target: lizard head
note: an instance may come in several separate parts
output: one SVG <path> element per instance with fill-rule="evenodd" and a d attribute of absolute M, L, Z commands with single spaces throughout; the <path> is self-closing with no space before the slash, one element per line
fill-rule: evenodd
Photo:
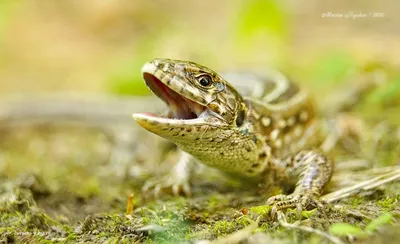
<path fill-rule="evenodd" d="M 220 75 L 206 67 L 192 62 L 166 59 L 154 59 L 143 66 L 142 71 L 144 80 L 153 93 L 166 103 L 168 110 L 163 116 L 158 116 L 148 113 L 138 113 L 133 115 L 134 119 L 143 127 L 156 134 L 171 139 L 168 132 L 163 129 L 171 130 L 180 129 L 186 126 L 192 126 L 206 124 L 222 125 L 226 126 L 238 124 L 242 124 L 244 115 L 242 111 L 244 107 L 243 99 L 239 93 L 227 82 Z"/>

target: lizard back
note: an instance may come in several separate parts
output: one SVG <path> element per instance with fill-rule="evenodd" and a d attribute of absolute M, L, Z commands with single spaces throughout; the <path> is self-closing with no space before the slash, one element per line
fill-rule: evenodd
<path fill-rule="evenodd" d="M 315 115 L 315 111 L 313 103 L 308 94 L 305 90 L 300 89 L 298 85 L 288 79 L 282 74 L 278 72 L 270 72 L 265 75 L 253 73 L 232 73 L 222 74 L 239 92 L 244 97 L 249 109 L 249 118 L 257 131 L 265 137 L 265 141 L 271 148 L 272 155 L 276 158 L 281 158 L 304 149 L 314 147 L 320 143 L 319 128 L 318 120 Z"/>

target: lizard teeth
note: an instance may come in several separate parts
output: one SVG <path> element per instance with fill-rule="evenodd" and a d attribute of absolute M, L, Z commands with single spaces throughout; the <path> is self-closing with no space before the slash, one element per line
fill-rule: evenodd
<path fill-rule="evenodd" d="M 194 103 L 192 103 L 190 107 L 190 110 L 197 115 L 198 118 L 205 110 L 205 107 Z"/>

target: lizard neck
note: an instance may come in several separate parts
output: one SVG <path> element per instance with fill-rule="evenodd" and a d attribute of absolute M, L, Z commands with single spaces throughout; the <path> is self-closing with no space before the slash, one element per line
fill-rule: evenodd
<path fill-rule="evenodd" d="M 254 133 L 261 135 L 264 141 L 271 149 L 273 157 L 281 158 L 305 148 L 310 147 L 317 144 L 315 135 L 316 135 L 318 125 L 313 104 L 307 93 L 298 89 L 296 85 L 290 83 L 282 85 L 268 93 L 261 99 L 247 98 L 246 102 L 251 109 L 249 113 L 249 119 L 254 127 Z M 282 89 L 283 86 L 287 89 Z"/>
<path fill-rule="evenodd" d="M 193 126 L 184 130 L 192 132 L 184 137 L 173 141 L 182 149 L 187 152 L 206 165 L 228 172 L 238 173 L 242 175 L 253 176 L 261 173 L 267 168 L 271 158 L 271 148 L 267 143 L 264 136 L 260 134 L 252 120 L 251 121 L 252 104 L 246 101 L 242 104 L 245 119 L 239 127 L 235 126 L 218 126 L 211 123 Z M 197 138 L 186 138 L 194 135 Z"/>

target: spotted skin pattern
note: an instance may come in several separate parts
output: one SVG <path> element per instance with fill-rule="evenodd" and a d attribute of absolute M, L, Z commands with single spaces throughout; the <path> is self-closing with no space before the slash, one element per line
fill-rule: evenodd
<path fill-rule="evenodd" d="M 191 194 L 187 183 L 190 179 L 190 166 L 194 160 L 223 171 L 253 177 L 268 178 L 272 171 L 282 179 L 282 184 L 287 184 L 291 179 L 295 179 L 295 190 L 289 195 L 272 196 L 267 202 L 273 206 L 273 213 L 282 209 L 295 207 L 300 208 L 315 207 L 323 188 L 331 178 L 334 163 L 317 148 L 320 143 L 320 123 L 314 112 L 313 103 L 307 94 L 281 74 L 277 72 L 271 72 L 265 76 L 244 73 L 221 75 L 206 67 L 192 62 L 167 59 L 154 59 L 144 65 L 142 70 L 146 83 L 154 93 L 167 103 L 170 109 L 168 117 L 160 117 L 144 114 L 133 114 L 134 119 L 144 128 L 175 143 L 184 152 L 183 157 L 167 177 L 158 182 L 153 182 L 145 186 L 145 190 L 154 189 L 158 192 L 163 188 L 172 188 L 174 193 L 179 193 L 180 189 L 187 194 Z"/>

